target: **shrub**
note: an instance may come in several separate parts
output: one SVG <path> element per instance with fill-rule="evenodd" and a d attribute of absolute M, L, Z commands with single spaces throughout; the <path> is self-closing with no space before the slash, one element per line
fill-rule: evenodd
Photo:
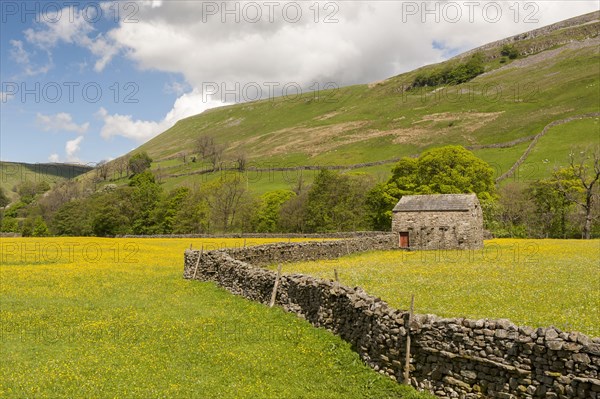
<path fill-rule="evenodd" d="M 438 86 L 444 84 L 459 84 L 467 82 L 473 79 L 484 72 L 485 68 L 484 63 L 484 57 L 482 53 L 476 53 L 465 63 L 450 65 L 445 66 L 443 69 L 434 70 L 430 72 L 423 72 L 417 75 L 412 83 L 412 87 Z"/>
<path fill-rule="evenodd" d="M 514 59 L 518 58 L 519 54 L 518 50 L 512 45 L 507 44 L 502 47 L 501 51 L 501 55 L 504 56 L 508 57 L 510 59 Z"/>

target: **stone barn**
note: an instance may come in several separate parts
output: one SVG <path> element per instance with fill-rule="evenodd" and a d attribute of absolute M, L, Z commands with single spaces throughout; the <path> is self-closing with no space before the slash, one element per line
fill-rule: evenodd
<path fill-rule="evenodd" d="M 413 195 L 403 196 L 393 210 L 392 231 L 398 235 L 399 247 L 417 249 L 479 249 L 483 247 L 483 218 L 481 206 L 475 194 L 437 194 L 435 195 Z"/>

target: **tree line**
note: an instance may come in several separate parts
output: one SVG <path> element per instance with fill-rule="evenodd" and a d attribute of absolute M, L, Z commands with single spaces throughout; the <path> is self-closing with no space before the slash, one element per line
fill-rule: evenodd
<path fill-rule="evenodd" d="M 6 207 L 5 194 L 0 191 L 1 230 L 35 236 L 55 235 L 76 236 L 97 236 L 205 233 L 212 234 L 237 232 L 282 233 L 316 233 L 369 230 L 387 231 L 391 229 L 392 208 L 403 195 L 422 194 L 476 193 L 484 212 L 485 227 L 497 237 L 520 237 L 587 238 L 600 236 L 598 182 L 600 176 L 599 151 L 571 153 L 567 167 L 555 169 L 550 177 L 527 183 L 512 182 L 496 187 L 493 168 L 460 145 L 427 150 L 417 158 L 403 157 L 392 169 L 390 179 L 378 182 L 373 176 L 363 173 L 342 173 L 322 169 L 309 185 L 301 178 L 291 187 L 258 195 L 251 188 L 243 173 L 233 172 L 221 173 L 211 181 L 166 190 L 150 168 L 152 160 L 146 153 L 140 153 L 129 158 L 128 171 L 131 175 L 126 185 L 107 184 L 101 187 L 70 181 L 63 182 L 50 191 L 48 184 L 24 182 L 17 188 L 21 200 Z M 206 157 L 215 155 L 214 143 L 205 143 Z"/>

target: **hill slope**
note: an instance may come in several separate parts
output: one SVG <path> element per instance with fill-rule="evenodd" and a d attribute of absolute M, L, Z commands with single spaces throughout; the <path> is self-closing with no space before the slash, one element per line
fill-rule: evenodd
<path fill-rule="evenodd" d="M 18 186 L 24 182 L 39 183 L 44 182 L 51 186 L 62 181 L 75 178 L 92 170 L 94 168 L 87 166 L 74 164 L 44 163 L 35 164 L 8 162 L 0 162 L 0 186 L 12 201 L 18 198 L 16 191 Z"/>
<path fill-rule="evenodd" d="M 205 162 L 189 162 L 193 157 L 197 158 L 196 141 L 201 136 L 209 136 L 224 147 L 224 167 L 235 168 L 240 155 L 247 160 L 247 168 L 254 171 L 254 187 L 258 192 L 289 186 L 300 173 L 264 173 L 271 168 L 288 169 L 299 166 L 349 166 L 384 178 L 396 158 L 420 153 L 428 148 L 451 144 L 458 144 L 473 148 L 478 156 L 493 164 L 500 177 L 523 155 L 533 137 L 554 121 L 597 112 L 600 101 L 599 13 L 596 12 L 480 47 L 438 65 L 427 66 L 380 82 L 306 94 L 298 98 L 283 97 L 213 109 L 178 122 L 175 126 L 133 151 L 147 151 L 155 161 L 153 167 L 167 187 L 193 183 L 210 178 L 211 165 Z M 570 123 L 551 129 L 536 144 L 541 150 L 535 152 L 543 162 L 532 166 L 526 160 L 522 166 L 535 169 L 526 178 L 535 178 L 547 175 L 555 165 L 565 162 L 570 147 L 598 143 L 598 117 L 572 122 L 578 133 L 557 138 L 553 131 L 569 131 Z M 429 87 L 413 87 L 414 77 L 458 65 L 476 53 L 483 54 L 485 72 L 470 81 L 456 85 Z M 520 56 L 515 61 L 501 55 L 503 45 L 513 45 Z"/>

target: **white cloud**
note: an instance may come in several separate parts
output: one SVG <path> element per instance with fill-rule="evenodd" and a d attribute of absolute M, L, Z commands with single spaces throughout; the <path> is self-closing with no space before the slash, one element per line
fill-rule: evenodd
<path fill-rule="evenodd" d="M 60 17 L 52 18 L 39 18 L 40 24 L 37 29 L 29 28 L 23 32 L 28 42 L 35 44 L 42 48 L 54 47 L 58 42 L 75 43 L 79 40 L 94 30 L 93 26 L 85 19 L 81 10 L 71 6 L 63 8 L 60 13 Z"/>
<path fill-rule="evenodd" d="M 53 115 L 45 115 L 38 113 L 36 116 L 36 124 L 45 131 L 53 131 L 62 132 L 60 131 L 74 132 L 79 134 L 83 134 L 87 132 L 89 127 L 89 122 L 79 125 L 74 122 L 71 115 L 67 113 L 60 113 Z"/>
<path fill-rule="evenodd" d="M 12 59 L 16 62 L 20 64 L 30 64 L 29 54 L 23 47 L 23 42 L 19 40 L 9 40 L 12 47 L 10 51 L 10 55 Z"/>
<path fill-rule="evenodd" d="M 24 70 L 24 74 L 27 76 L 34 76 L 38 74 L 46 73 L 52 66 L 52 58 L 50 54 L 48 54 L 48 62 L 46 65 L 38 66 L 31 61 L 31 55 L 24 47 L 22 41 L 18 40 L 10 40 L 11 48 L 9 53 L 12 60 L 19 64 L 23 66 Z"/>
<path fill-rule="evenodd" d="M 143 0 L 143 4 L 146 5 L 148 5 L 149 4 L 151 8 L 155 8 L 160 7 L 162 6 L 163 2 L 162 0 Z"/>
<path fill-rule="evenodd" d="M 58 154 L 54 153 L 48 157 L 49 162 L 56 163 L 60 162 L 60 158 Z"/>
<path fill-rule="evenodd" d="M 341 86 L 378 80 L 430 63 L 442 61 L 451 51 L 458 52 L 515 34 L 537 28 L 566 18 L 564 2 L 545 2 L 535 13 L 538 23 L 523 23 L 530 10 L 521 9 L 517 24 L 510 3 L 502 3 L 502 19 L 493 24 L 483 13 L 484 1 L 475 9 L 474 20 L 470 20 L 468 7 L 459 2 L 463 15 L 458 23 L 435 21 L 435 17 L 420 10 L 417 15 L 407 15 L 404 2 L 333 2 L 338 8 L 320 9 L 318 24 L 309 3 L 302 3 L 302 19 L 295 24 L 283 17 L 283 4 L 279 4 L 273 16 L 274 23 L 269 22 L 266 8 L 262 7 L 263 19 L 257 23 L 243 22 L 250 15 L 240 11 L 241 23 L 235 23 L 231 15 L 203 13 L 203 2 L 144 2 L 136 15 L 137 23 L 123 23 L 106 34 L 108 58 L 112 57 L 110 51 L 121 51 L 143 70 L 156 70 L 182 75 L 189 86 L 196 89 L 179 97 L 169 113 L 160 121 L 134 119 L 131 115 L 111 114 L 102 107 L 96 115 L 104 121 L 101 137 L 124 136 L 142 143 L 169 128 L 178 120 L 231 100 L 242 101 L 246 99 L 238 89 L 233 96 L 225 97 L 216 93 L 210 103 L 202 103 L 202 90 L 209 85 L 233 89 L 253 82 L 265 90 L 274 82 L 279 88 L 288 83 L 297 83 L 304 89 L 320 87 L 328 81 Z M 569 13 L 573 16 L 594 10 L 588 2 L 570 1 Z M 323 23 L 324 18 L 332 12 L 338 23 Z M 175 91 L 182 89 L 176 84 L 170 84 L 165 89 Z M 443 6 L 444 2 L 429 2 L 427 7 L 434 5 Z M 414 2 L 420 8 L 426 7 L 424 2 Z M 235 2 L 242 10 L 246 3 Z M 219 10 L 224 3 L 215 2 Z"/>
<path fill-rule="evenodd" d="M 165 116 L 161 121 L 154 121 L 134 120 L 131 115 L 109 114 L 105 108 L 100 108 L 96 115 L 103 120 L 104 124 L 101 130 L 101 136 L 106 139 L 115 136 L 120 136 L 132 139 L 140 142 L 144 142 L 168 129 L 181 119 L 198 114 L 207 109 L 223 105 L 224 103 L 206 98 L 206 102 L 198 88 L 179 97 L 175 102 L 172 109 Z"/>
<path fill-rule="evenodd" d="M 118 27 L 106 32 L 99 32 L 91 21 L 90 7 L 67 6 L 60 11 L 61 17 L 54 21 L 47 17 L 24 32 L 27 41 L 47 51 L 61 42 L 74 44 L 87 49 L 95 56 L 94 70 L 102 72 L 116 55 L 123 53 L 141 68 L 182 74 L 190 87 L 200 88 L 207 82 L 225 83 L 230 87 L 236 84 L 275 82 L 282 84 L 296 82 L 307 88 L 316 82 L 334 82 L 340 86 L 383 79 L 428 63 L 441 61 L 451 52 L 463 51 L 482 44 L 597 9 L 597 2 L 583 1 L 565 1 L 518 3 L 490 1 L 472 2 L 379 2 L 365 1 L 343 2 L 321 2 L 318 15 L 312 2 L 168 2 L 157 0 L 142 0 L 134 10 L 128 3 L 100 2 L 102 16 L 109 21 L 115 17 L 115 4 L 120 18 Z M 28 55 L 22 44 L 14 48 L 14 58 L 26 63 Z M 286 10 L 286 3 L 302 5 L 300 20 L 293 23 L 294 6 Z M 455 4 L 462 15 L 457 22 L 450 21 L 456 10 L 443 11 L 448 3 Z M 491 22 L 495 8 L 485 9 L 490 4 L 502 6 L 499 22 Z M 262 15 L 258 22 L 251 23 L 257 11 Z M 43 69 L 30 68 L 29 73 L 42 73 Z M 530 16 L 539 23 L 525 23 Z M 223 11 L 237 8 L 233 15 Z M 327 16 L 336 23 L 324 23 Z M 434 41 L 443 46 L 433 46 Z"/>
<path fill-rule="evenodd" d="M 160 133 L 160 127 L 159 123 L 151 121 L 133 120 L 132 115 L 109 114 L 105 108 L 100 108 L 96 115 L 103 120 L 104 124 L 101 130 L 101 136 L 106 139 L 107 139 L 113 136 L 121 136 L 135 140 L 139 142 L 143 142 L 151 138 Z"/>
<path fill-rule="evenodd" d="M 405 2 L 331 2 L 337 8 L 321 9 L 316 24 L 311 2 L 302 3 L 302 17 L 296 24 L 285 21 L 282 2 L 275 9 L 272 23 L 268 21 L 269 10 L 258 2 L 264 20 L 251 24 L 243 20 L 253 18 L 249 11 L 243 11 L 245 2 L 227 3 L 230 9 L 237 5 L 241 22 L 235 23 L 235 16 L 222 14 L 223 3 L 214 1 L 217 11 L 215 15 L 208 15 L 204 2 L 163 2 L 160 8 L 140 7 L 136 23 L 122 23 L 108 34 L 140 68 L 182 74 L 192 87 L 202 88 L 206 82 L 226 83 L 230 88 L 236 84 L 275 82 L 282 84 L 296 82 L 305 88 L 316 82 L 334 82 L 340 86 L 379 80 L 426 64 L 443 60 L 449 50 L 463 51 L 485 43 L 530 30 L 573 16 L 597 9 L 597 2 L 575 1 L 563 1 L 530 3 L 540 9 L 527 8 L 519 2 L 518 23 L 515 23 L 514 5 L 510 2 L 488 2 L 502 5 L 501 18 L 496 24 L 492 22 L 493 10 L 484 11 L 487 2 L 477 2 L 472 22 L 469 16 L 470 8 L 463 2 L 451 2 L 459 4 L 463 16 L 455 23 L 444 21 L 443 15 L 437 23 L 435 15 L 425 13 L 425 8 L 443 7 L 444 2 L 413 2 L 419 9 L 415 15 L 408 15 Z M 533 12 L 539 23 L 525 23 L 524 19 Z M 337 23 L 323 23 L 324 18 L 333 12 Z M 443 43 L 443 48 L 435 48 L 433 42 Z"/>
<path fill-rule="evenodd" d="M 80 136 L 72 140 L 67 141 L 65 146 L 65 150 L 67 162 L 81 162 L 77 155 L 81 147 L 81 143 L 85 137 Z"/>
<path fill-rule="evenodd" d="M 183 94 L 188 90 L 189 90 L 189 86 L 187 84 L 174 81 L 175 82 L 167 83 L 165 84 L 164 89 L 165 93 L 173 93 L 178 95 L 182 95 Z"/>
<path fill-rule="evenodd" d="M 84 47 L 88 48 L 88 50 L 98 58 L 94 65 L 94 69 L 97 73 L 103 71 L 106 66 L 120 51 L 120 46 L 116 45 L 112 42 L 99 35 L 94 39 L 84 36 L 79 40 L 79 44 Z"/>
<path fill-rule="evenodd" d="M 101 72 L 112 59 L 120 50 L 120 46 L 111 39 L 100 32 L 93 37 L 89 36 L 96 31 L 91 21 L 95 20 L 96 16 L 89 15 L 91 7 L 86 8 L 85 11 L 77 9 L 76 7 L 70 6 L 62 9 L 60 13 L 60 18 L 40 18 L 40 24 L 35 28 L 30 28 L 24 31 L 25 37 L 28 42 L 46 51 L 50 54 L 51 49 L 61 42 L 77 45 L 88 49 L 91 53 L 97 57 L 94 68 L 97 72 Z"/>

